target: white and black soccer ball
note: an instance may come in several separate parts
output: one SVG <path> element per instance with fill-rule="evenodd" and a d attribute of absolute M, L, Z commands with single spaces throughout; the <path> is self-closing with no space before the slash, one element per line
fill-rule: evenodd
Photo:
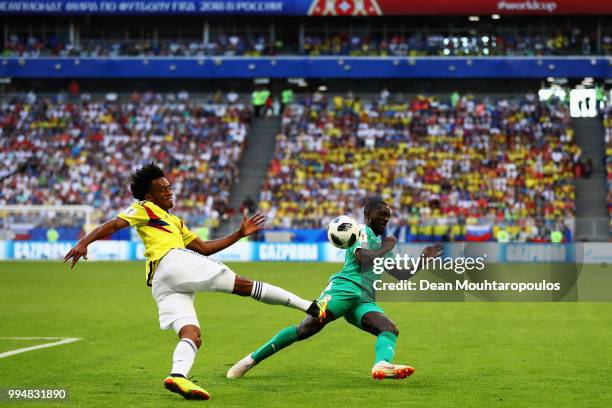
<path fill-rule="evenodd" d="M 360 227 L 358 222 L 352 217 L 346 215 L 342 215 L 337 217 L 331 221 L 328 227 L 328 239 L 336 248 L 345 249 L 351 247 L 359 238 Z"/>

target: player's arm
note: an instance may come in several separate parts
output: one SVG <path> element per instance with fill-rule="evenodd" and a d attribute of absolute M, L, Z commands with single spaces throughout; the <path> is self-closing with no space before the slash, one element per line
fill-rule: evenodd
<path fill-rule="evenodd" d="M 412 270 L 406 269 L 397 270 L 399 269 L 386 270 L 389 274 L 398 280 L 407 280 L 414 276 L 420 270 L 422 266 L 422 261 L 419 264 L 419 269 L 413 272 Z M 436 245 L 429 246 L 424 249 L 421 256 L 422 259 L 436 258 L 442 255 L 443 247 L 441 244 L 434 244 Z"/>
<path fill-rule="evenodd" d="M 374 259 L 385 256 L 389 252 L 393 249 L 397 242 L 396 238 L 393 236 L 383 237 L 380 249 L 376 250 L 370 250 L 363 248 L 359 248 L 355 249 L 355 255 L 358 262 L 362 267 L 367 268 L 371 267 L 374 263 Z"/>
<path fill-rule="evenodd" d="M 108 236 L 130 225 L 126 220 L 116 217 L 100 225 L 84 237 L 68 252 L 64 258 L 64 263 L 72 258 L 71 269 L 76 264 L 81 257 L 87 259 L 87 246 L 97 240 L 98 240 Z"/>
<path fill-rule="evenodd" d="M 246 212 L 243 215 L 243 219 L 240 228 L 236 231 L 224 237 L 215 240 L 205 241 L 200 238 L 196 238 L 187 245 L 187 248 L 194 251 L 207 256 L 218 252 L 232 245 L 242 238 L 250 235 L 264 228 L 265 218 L 262 214 L 257 213 L 248 219 Z"/>

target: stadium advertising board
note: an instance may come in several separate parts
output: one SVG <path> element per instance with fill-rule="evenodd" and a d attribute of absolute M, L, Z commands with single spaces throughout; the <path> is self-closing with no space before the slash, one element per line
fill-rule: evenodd
<path fill-rule="evenodd" d="M 509 262 L 574 262 L 574 257 L 569 245 L 548 244 L 530 245 L 510 244 L 506 244 L 502 253 L 502 260 Z"/>
<path fill-rule="evenodd" d="M 0 241 L 0 254 L 4 254 L 6 259 L 40 260 L 51 259 L 62 259 L 65 255 L 76 243 L 76 241 L 51 242 L 37 241 Z M 88 259 L 93 260 L 129 260 L 136 259 L 130 256 L 131 248 L 135 244 L 125 241 L 98 241 L 89 246 L 88 251 Z M 1 250 L 3 246 L 7 249 L 4 251 Z"/>
<path fill-rule="evenodd" d="M 369 16 L 392 15 L 469 15 L 473 14 L 532 15 L 604 14 L 612 14 L 612 3 L 607 1 L 590 0 L 477 0 L 466 2 L 450 2 L 446 0 L 432 0 L 425 2 L 413 0 L 187 0 L 92 0 L 88 1 L 66 0 L 6 0 L 0 2 L 0 13 L 23 14 L 73 14 L 160 15 L 164 14 L 193 15 L 220 15 L 224 14 L 310 16 Z"/>
<path fill-rule="evenodd" d="M 468 244 L 454 243 L 445 245 L 444 254 L 452 257 L 463 256 L 475 253 L 484 254 L 488 263 L 570 263 L 603 264 L 612 263 L 612 243 L 560 244 L 541 244 L 515 243 L 501 244 L 490 242 L 479 244 Z M 344 262 L 345 251 L 326 243 L 278 243 L 240 242 L 212 256 L 215 259 L 226 262 L 279 261 Z M 41 241 L 0 241 L 0 260 L 27 260 L 62 259 L 76 242 L 69 241 L 52 243 Z M 93 260 L 144 260 L 144 247 L 141 242 L 119 241 L 98 241 L 89 246 L 88 259 Z M 401 244 L 397 247 L 403 252 L 417 256 L 424 247 L 424 243 Z"/>
<path fill-rule="evenodd" d="M 9 258 L 14 259 L 40 260 L 43 259 L 60 259 L 71 249 L 74 243 L 72 242 L 57 242 L 53 243 L 47 242 L 25 241 L 17 241 L 13 242 L 9 242 L 8 249 L 8 254 Z"/>
<path fill-rule="evenodd" d="M 257 260 L 264 261 L 323 261 L 322 257 L 318 254 L 322 253 L 321 249 L 321 244 L 314 243 L 310 244 L 280 243 L 256 243 L 257 249 Z"/>

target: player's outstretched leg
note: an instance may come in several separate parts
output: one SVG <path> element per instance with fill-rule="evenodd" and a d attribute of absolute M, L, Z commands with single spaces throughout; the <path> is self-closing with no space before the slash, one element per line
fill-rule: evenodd
<path fill-rule="evenodd" d="M 250 296 L 254 299 L 270 305 L 282 305 L 303 311 L 314 317 L 319 317 L 321 312 L 316 302 L 308 301 L 290 292 L 276 286 L 260 281 L 256 281 L 236 275 L 231 269 L 224 264 L 192 251 L 184 249 L 177 249 L 168 253 L 158 268 L 156 275 L 164 272 L 163 267 L 172 261 L 178 265 L 172 269 L 171 273 L 167 273 L 162 277 L 158 276 L 158 280 L 165 280 L 165 284 L 177 292 L 219 292 L 236 294 L 242 296 Z"/>
<path fill-rule="evenodd" d="M 263 345 L 254 352 L 246 356 L 229 369 L 227 373 L 227 378 L 234 379 L 240 378 L 256 365 L 284 348 L 298 341 L 304 340 L 312 336 L 322 330 L 326 324 L 336 319 L 331 312 L 328 311 L 323 318 L 315 318 L 308 316 L 301 322 L 299 326 L 291 326 L 283 329 Z M 326 305 L 321 305 L 321 309 L 325 309 Z M 324 299 L 325 303 L 328 300 Z"/>
<path fill-rule="evenodd" d="M 308 301 L 284 289 L 261 281 L 255 281 L 241 276 L 235 275 L 231 293 L 241 296 L 249 296 L 256 300 L 267 304 L 276 305 L 281 305 L 300 310 L 316 318 L 322 318 L 326 310 L 319 307 L 318 301 Z"/>
<path fill-rule="evenodd" d="M 377 336 L 377 340 L 375 346 L 375 361 L 372 370 L 372 377 L 377 380 L 388 379 L 403 379 L 408 377 L 414 373 L 414 368 L 410 366 L 406 365 L 393 364 L 392 361 L 395 354 L 397 339 L 399 332 L 394 323 L 386 316 L 382 313 L 378 312 L 369 312 L 364 315 L 361 323 L 363 329 Z"/>
<path fill-rule="evenodd" d="M 195 400 L 207 400 L 211 397 L 208 392 L 187 379 L 188 374 L 193 364 L 197 351 L 201 345 L 200 334 L 200 329 L 194 325 L 184 325 L 179 331 L 180 340 L 175 349 L 173 356 L 173 364 L 171 374 L 164 379 L 164 387 L 171 391 L 179 394 L 186 399 Z"/>

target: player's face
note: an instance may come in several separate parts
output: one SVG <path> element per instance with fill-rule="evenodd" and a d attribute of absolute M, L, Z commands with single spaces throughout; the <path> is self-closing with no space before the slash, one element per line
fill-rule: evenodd
<path fill-rule="evenodd" d="M 149 196 L 151 201 L 152 201 L 161 208 L 165 210 L 171 209 L 174 205 L 173 198 L 173 193 L 169 181 L 164 177 L 152 180 L 151 186 L 147 195 Z"/>
<path fill-rule="evenodd" d="M 391 215 L 391 209 L 387 206 L 381 206 L 366 216 L 366 221 L 368 225 L 376 235 L 382 235 L 384 234 Z"/>

